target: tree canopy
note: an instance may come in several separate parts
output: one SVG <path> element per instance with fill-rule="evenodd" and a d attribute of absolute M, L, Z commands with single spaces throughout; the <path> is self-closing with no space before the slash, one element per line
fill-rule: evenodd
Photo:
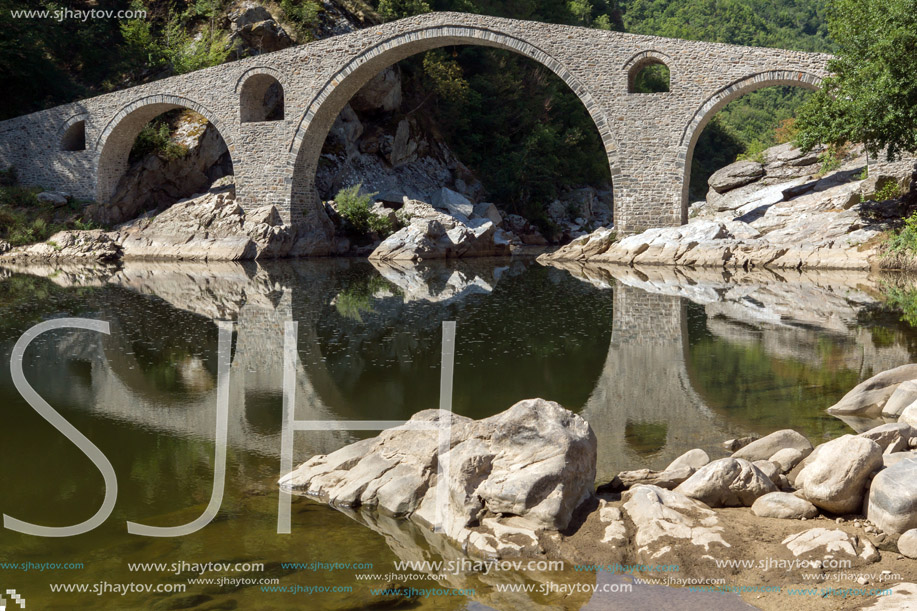
<path fill-rule="evenodd" d="M 828 66 L 833 75 L 825 80 L 822 88 L 801 107 L 797 116 L 798 144 L 808 150 L 821 143 L 839 145 L 847 141 L 863 143 L 871 153 L 876 154 L 887 147 L 887 158 L 894 159 L 904 153 L 917 153 L 917 23 L 917 0 L 834 0 L 828 16 L 829 31 L 838 44 L 836 56 Z"/>

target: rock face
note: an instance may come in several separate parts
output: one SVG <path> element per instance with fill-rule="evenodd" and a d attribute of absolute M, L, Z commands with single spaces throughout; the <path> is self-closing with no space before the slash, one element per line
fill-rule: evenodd
<path fill-rule="evenodd" d="M 523 401 L 500 414 L 478 421 L 430 409 L 417 414 L 405 425 L 387 430 L 377 438 L 361 441 L 326 456 L 316 456 L 280 480 L 282 487 L 318 496 L 331 504 L 349 506 L 372 506 L 431 525 L 441 522 L 446 534 L 479 554 L 500 555 L 510 542 L 501 539 L 501 532 L 511 538 L 512 530 L 500 531 L 505 519 L 516 515 L 531 537 L 541 529 L 556 530 L 566 528 L 576 507 L 593 496 L 597 440 L 587 422 L 553 402 L 535 399 Z M 418 430 L 411 425 L 452 425 L 448 449 L 442 460 L 448 473 L 441 513 L 437 509 L 438 478 L 437 451 L 440 441 L 437 430 Z"/>
<path fill-rule="evenodd" d="M 764 517 L 788 519 L 815 518 L 818 514 L 818 509 L 811 503 L 792 494 L 783 492 L 772 492 L 764 495 L 755 500 L 751 508 L 752 512 L 759 517 Z"/>
<path fill-rule="evenodd" d="M 705 505 L 678 492 L 645 485 L 636 487 L 622 494 L 624 511 L 633 523 L 636 530 L 634 538 L 638 561 L 655 564 L 661 562 L 660 558 L 669 559 L 675 556 L 688 558 L 714 551 L 718 548 L 731 547 L 722 534 L 723 529 L 715 512 Z"/>
<path fill-rule="evenodd" d="M 734 458 L 727 458 L 714 461 L 703 467 L 675 489 L 675 491 L 702 502 L 712 507 L 751 506 L 757 498 L 765 494 L 776 491 L 776 486 L 765 474 L 747 460 Z"/>
<path fill-rule="evenodd" d="M 917 364 L 907 364 L 878 374 L 857 385 L 836 403 L 828 409 L 828 413 L 839 415 L 874 416 L 881 414 L 886 403 L 902 383 L 917 379 Z"/>
<path fill-rule="evenodd" d="M 841 514 L 854 512 L 860 510 L 868 478 L 882 466 L 882 448 L 872 440 L 851 435 L 846 435 L 818 446 L 805 462 L 803 468 L 796 477 L 795 486 L 801 491 L 805 498 L 817 506 L 831 512 Z"/>
<path fill-rule="evenodd" d="M 786 538 L 783 543 L 796 557 L 811 558 L 815 561 L 822 561 L 828 556 L 832 556 L 839 553 L 848 556 L 861 558 L 869 563 L 879 559 L 879 555 L 875 548 L 867 539 L 858 537 L 839 530 L 831 530 L 823 528 L 814 528 Z"/>
<path fill-rule="evenodd" d="M 917 459 L 911 458 L 898 462 L 879 472 L 873 480 L 870 488 L 867 509 L 867 518 L 886 533 L 899 534 L 917 527 Z"/>
<path fill-rule="evenodd" d="M 541 261 L 583 261 L 638 265 L 672 265 L 684 267 L 869 269 L 881 261 L 876 245 L 882 232 L 891 227 L 891 221 L 906 212 L 901 201 L 873 202 L 866 196 L 873 187 L 859 179 L 866 160 L 862 148 L 857 148 L 846 158 L 838 171 L 822 176 L 816 175 L 817 170 L 810 162 L 816 157 L 803 154 L 785 144 L 764 151 L 765 164 L 749 161 L 737 162 L 712 175 L 706 202 L 692 205 L 689 222 L 682 226 L 650 229 L 638 235 L 622 236 L 607 228 L 601 228 L 553 252 L 540 256 Z M 891 179 L 908 188 L 913 170 L 910 162 L 896 165 L 889 169 Z"/>
<path fill-rule="evenodd" d="M 793 430 L 787 429 L 775 432 L 751 443 L 733 453 L 733 458 L 740 458 L 752 462 L 763 460 L 769 460 L 781 450 L 794 449 L 806 456 L 811 453 L 813 446 L 803 435 Z"/>

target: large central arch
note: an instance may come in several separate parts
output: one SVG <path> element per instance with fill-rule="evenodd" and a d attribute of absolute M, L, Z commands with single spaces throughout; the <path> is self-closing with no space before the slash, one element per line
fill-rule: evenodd
<path fill-rule="evenodd" d="M 695 146 L 703 130 L 716 113 L 732 101 L 746 94 L 766 87 L 791 86 L 814 90 L 820 87 L 822 80 L 819 76 L 805 71 L 796 71 L 776 70 L 762 72 L 743 78 L 719 90 L 711 96 L 697 109 L 680 136 L 678 157 L 684 160 L 684 172 L 681 202 L 682 224 L 687 223 L 687 217 L 691 171 Z"/>
<path fill-rule="evenodd" d="M 352 59 L 325 82 L 318 92 L 310 101 L 300 117 L 292 140 L 289 145 L 288 178 L 291 186 L 290 197 L 292 222 L 300 222 L 319 209 L 319 199 L 314 187 L 314 180 L 318 159 L 327 135 L 335 120 L 348 101 L 377 74 L 387 67 L 416 54 L 444 46 L 467 45 L 487 46 L 512 51 L 534 60 L 551 70 L 567 84 L 583 103 L 599 131 L 608 158 L 614 189 L 616 177 L 619 173 L 618 147 L 612 135 L 609 122 L 602 108 L 582 82 L 575 77 L 563 64 L 544 51 L 520 39 L 486 28 L 471 26 L 431 26 L 417 29 L 392 36 L 367 49 Z"/>

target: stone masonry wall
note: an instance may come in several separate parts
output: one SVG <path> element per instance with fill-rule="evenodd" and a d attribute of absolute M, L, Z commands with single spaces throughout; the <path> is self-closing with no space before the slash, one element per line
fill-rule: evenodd
<path fill-rule="evenodd" d="M 66 191 L 105 203 L 126 168 L 127 152 L 144 123 L 165 110 L 183 106 L 201 113 L 216 126 L 229 147 L 236 175 L 237 191 L 242 206 L 276 205 L 284 218 L 318 234 L 329 231 L 313 185 L 314 172 L 324 139 L 338 113 L 353 94 L 383 68 L 416 53 L 446 45 L 473 44 L 507 49 L 530 57 L 554 71 L 576 92 L 594 119 L 608 154 L 615 190 L 615 225 L 624 233 L 683 222 L 691 153 L 702 128 L 718 109 L 739 95 L 764 86 L 789 84 L 812 88 L 825 76 L 829 55 L 688 41 L 458 13 L 431 13 L 107 94 L 0 122 L 0 167 L 15 166 L 23 183 Z M 241 122 L 240 96 L 247 78 L 265 78 L 275 78 L 284 89 L 285 119 L 271 122 Z M 670 71 L 670 92 L 638 95 L 627 91 L 630 78 L 648 60 L 665 63 Z M 64 132 L 78 121 L 85 121 L 86 151 L 61 151 Z"/>

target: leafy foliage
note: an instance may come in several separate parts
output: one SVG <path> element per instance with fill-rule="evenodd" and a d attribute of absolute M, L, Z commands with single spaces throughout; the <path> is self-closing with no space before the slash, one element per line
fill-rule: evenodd
<path fill-rule="evenodd" d="M 638 73 L 634 80 L 633 91 L 637 93 L 649 93 L 666 92 L 670 90 L 670 72 L 667 66 L 660 64 L 653 64 L 646 67 Z"/>
<path fill-rule="evenodd" d="M 390 219 L 375 214 L 371 208 L 373 194 L 359 194 L 363 184 L 359 183 L 343 189 L 334 197 L 338 212 L 347 223 L 353 232 L 361 236 L 376 233 L 385 236 L 391 233 L 394 229 Z"/>
<path fill-rule="evenodd" d="M 138 135 L 134 143 L 129 156 L 130 163 L 139 160 L 150 154 L 155 154 L 164 160 L 169 161 L 182 158 L 189 152 L 187 147 L 172 140 L 173 121 L 181 111 L 173 111 L 164 114 L 147 124 Z"/>
<path fill-rule="evenodd" d="M 894 159 L 904 152 L 917 152 L 917 81 L 914 77 L 917 63 L 917 0 L 834 0 L 828 22 L 832 37 L 838 42 L 839 48 L 829 67 L 833 75 L 825 80 L 823 86 L 800 111 L 798 121 L 800 128 L 798 143 L 807 150 L 820 143 L 842 144 L 847 141 L 863 143 L 873 155 L 887 146 L 888 159 Z"/>
<path fill-rule="evenodd" d="M 892 234 L 886 243 L 886 253 L 893 254 L 917 255 L 917 211 L 905 220 L 903 226 Z"/>

